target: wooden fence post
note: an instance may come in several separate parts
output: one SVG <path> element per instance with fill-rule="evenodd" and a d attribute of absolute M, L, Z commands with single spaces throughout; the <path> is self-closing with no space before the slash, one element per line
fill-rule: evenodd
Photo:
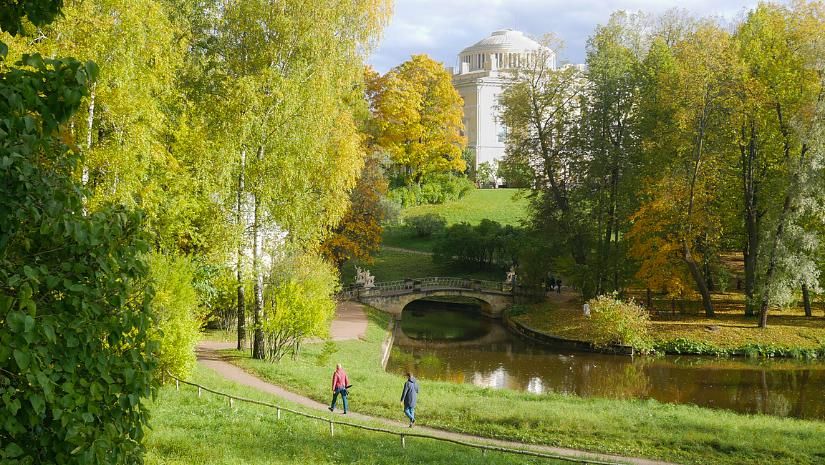
<path fill-rule="evenodd" d="M 234 407 L 234 401 L 233 397 L 229 396 L 229 404 L 230 408 Z"/>
<path fill-rule="evenodd" d="M 176 389 L 176 391 L 179 391 L 179 380 L 177 379 L 175 379 Z"/>
<path fill-rule="evenodd" d="M 279 407 L 277 410 L 277 419 L 280 420 L 281 418 L 281 410 Z"/>
<path fill-rule="evenodd" d="M 401 443 L 402 448 L 406 448 L 405 437 L 406 436 L 402 434 L 400 435 Z"/>
<path fill-rule="evenodd" d="M 202 390 L 201 386 L 198 386 L 198 397 L 199 399 L 202 395 Z"/>
<path fill-rule="evenodd" d="M 334 436 L 334 423 L 331 419 L 329 423 L 330 427 L 330 435 L 333 436 Z"/>

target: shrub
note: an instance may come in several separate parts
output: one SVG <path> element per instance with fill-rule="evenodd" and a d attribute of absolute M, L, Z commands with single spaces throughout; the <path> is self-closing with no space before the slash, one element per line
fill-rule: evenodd
<path fill-rule="evenodd" d="M 265 318 L 262 324 L 262 330 L 265 336 L 266 352 L 269 359 L 279 361 L 287 352 L 296 355 L 303 339 L 310 337 L 326 337 L 335 311 L 335 303 L 333 296 L 339 287 L 337 270 L 318 256 L 297 252 L 289 252 L 278 258 L 272 269 L 272 278 L 265 286 Z"/>
<path fill-rule="evenodd" d="M 591 311 L 590 322 L 592 326 L 593 341 L 596 345 L 603 346 L 614 344 L 629 345 L 642 352 L 650 352 L 652 348 L 652 339 L 649 334 L 650 328 L 649 316 L 646 310 L 634 302 L 625 302 L 610 296 L 600 296 L 589 301 Z"/>
<path fill-rule="evenodd" d="M 198 295 L 193 284 L 195 267 L 189 259 L 182 257 L 171 257 L 156 253 L 149 257 L 150 275 L 155 291 L 152 301 L 152 309 L 156 323 L 150 335 L 159 343 L 158 359 L 160 370 L 166 370 L 182 378 L 188 377 L 195 362 L 194 350 L 199 338 L 200 329 L 204 322 L 204 313 L 201 307 Z"/>
<path fill-rule="evenodd" d="M 497 222 L 485 219 L 479 224 L 474 226 L 467 223 L 455 224 L 446 229 L 434 246 L 434 256 L 437 261 L 457 261 L 468 264 L 484 266 L 508 266 L 516 262 L 517 251 L 524 235 L 520 229 L 508 225 L 504 226 Z"/>
<path fill-rule="evenodd" d="M 442 232 L 446 227 L 447 222 L 445 218 L 437 214 L 429 213 L 430 214 L 412 216 L 405 219 L 405 224 L 419 237 L 430 237 L 435 234 Z"/>
<path fill-rule="evenodd" d="M 421 184 L 413 184 L 394 188 L 390 190 L 387 196 L 389 200 L 403 207 L 407 207 L 425 204 L 440 204 L 450 200 L 457 200 L 463 197 L 475 187 L 473 183 L 468 178 L 451 174 L 435 174 L 425 177 Z"/>

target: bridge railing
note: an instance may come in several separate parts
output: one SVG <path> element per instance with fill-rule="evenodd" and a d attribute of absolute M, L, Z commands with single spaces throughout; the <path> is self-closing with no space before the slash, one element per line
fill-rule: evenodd
<path fill-rule="evenodd" d="M 367 297 L 374 297 L 406 294 L 424 291 L 441 290 L 462 290 L 482 292 L 504 293 L 509 294 L 513 292 L 512 284 L 498 281 L 479 280 L 454 277 L 427 277 L 423 278 L 399 280 L 375 283 L 373 287 L 368 288 L 358 285 L 346 286 L 338 295 L 339 299 L 346 300 Z"/>

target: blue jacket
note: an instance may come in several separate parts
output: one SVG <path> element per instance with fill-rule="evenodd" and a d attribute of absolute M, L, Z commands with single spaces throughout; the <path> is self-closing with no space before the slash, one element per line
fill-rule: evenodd
<path fill-rule="evenodd" d="M 414 377 L 411 377 L 405 382 L 401 398 L 405 408 L 415 408 L 417 400 L 417 395 L 419 388 L 417 383 Z"/>

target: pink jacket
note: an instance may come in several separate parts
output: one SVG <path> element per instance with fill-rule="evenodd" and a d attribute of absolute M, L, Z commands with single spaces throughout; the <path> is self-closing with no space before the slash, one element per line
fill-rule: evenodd
<path fill-rule="evenodd" d="M 338 388 L 345 388 L 349 384 L 347 376 L 345 371 L 342 369 L 340 370 L 336 370 L 333 375 L 332 380 L 332 390 L 334 391 Z"/>

